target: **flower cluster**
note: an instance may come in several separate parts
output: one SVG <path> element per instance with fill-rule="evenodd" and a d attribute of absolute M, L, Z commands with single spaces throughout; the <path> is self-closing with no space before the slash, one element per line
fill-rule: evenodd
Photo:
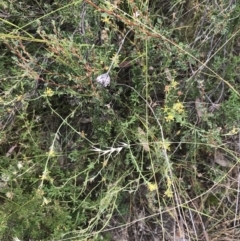
<path fill-rule="evenodd" d="M 54 92 L 52 89 L 47 87 L 45 91 L 44 90 L 44 95 L 45 97 L 49 97 L 53 96 Z"/>
<path fill-rule="evenodd" d="M 166 104 L 163 109 L 164 111 L 164 117 L 167 122 L 170 122 L 175 120 L 178 121 L 182 118 L 185 113 L 184 107 L 183 103 L 176 99 L 174 95 L 175 92 L 178 84 L 175 80 L 171 80 L 173 81 L 169 85 L 165 87 L 165 91 L 167 94 L 167 98 L 166 96 L 167 101 Z"/>
<path fill-rule="evenodd" d="M 166 106 L 164 107 L 165 119 L 168 122 L 175 120 L 174 119 L 178 120 L 180 116 L 181 117 L 182 117 L 184 113 L 184 105 L 180 102 L 178 100 L 176 104 L 175 102 L 171 108 Z"/>
<path fill-rule="evenodd" d="M 173 110 L 179 113 L 180 114 L 184 112 L 184 108 L 183 104 L 179 102 L 179 101 L 178 99 L 177 104 L 176 102 L 173 106 Z"/>
<path fill-rule="evenodd" d="M 153 183 L 148 182 L 147 185 L 149 191 L 152 192 L 156 190 L 157 190 L 158 187 L 156 183 L 153 184 Z"/>

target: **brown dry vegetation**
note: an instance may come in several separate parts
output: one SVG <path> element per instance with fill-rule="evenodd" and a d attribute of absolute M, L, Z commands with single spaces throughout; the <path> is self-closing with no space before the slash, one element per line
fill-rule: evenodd
<path fill-rule="evenodd" d="M 47 240 L 166 241 L 227 241 L 240 240 L 240 175 L 239 170 L 240 138 L 240 101 L 240 4 L 236 0 L 196 1 L 169 0 L 145 1 L 141 0 L 109 1 L 74 0 L 70 1 L 11 1 L 3 0 L 0 4 L 0 209 L 0 241 L 16 240 L 33 241 Z M 106 78 L 112 79 L 110 85 L 104 86 Z"/>

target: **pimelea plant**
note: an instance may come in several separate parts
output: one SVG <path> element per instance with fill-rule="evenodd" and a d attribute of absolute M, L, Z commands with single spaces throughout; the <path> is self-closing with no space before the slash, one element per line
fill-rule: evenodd
<path fill-rule="evenodd" d="M 239 40 L 239 7 L 236 1 L 133 1 L 64 1 L 24 2 L 3 0 L 0 4 L 0 74 L 0 156 L 0 240 L 149 240 L 227 240 L 238 240 L 239 186 L 238 170 L 239 166 Z"/>

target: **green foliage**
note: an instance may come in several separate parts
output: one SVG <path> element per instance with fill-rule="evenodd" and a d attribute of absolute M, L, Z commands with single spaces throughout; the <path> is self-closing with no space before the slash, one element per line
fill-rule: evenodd
<path fill-rule="evenodd" d="M 179 239 L 198 240 L 224 240 L 226 233 L 234 230 L 230 237 L 238 237 L 237 230 L 238 198 L 237 171 L 239 167 L 239 35 L 239 6 L 224 0 L 216 2 L 202 1 L 101 1 L 74 1 L 1 1 L 0 6 L 0 201 L 0 237 L 2 241 L 17 240 L 137 240 L 139 234 L 142 240 L 169 240 L 178 232 Z M 97 77 L 107 73 L 111 80 L 110 85 L 106 87 L 97 82 Z M 226 215 L 234 224 L 228 224 L 226 232 L 218 236 L 216 230 L 221 231 Z M 187 226 L 174 230 L 175 223 L 182 223 L 183 218 Z"/>

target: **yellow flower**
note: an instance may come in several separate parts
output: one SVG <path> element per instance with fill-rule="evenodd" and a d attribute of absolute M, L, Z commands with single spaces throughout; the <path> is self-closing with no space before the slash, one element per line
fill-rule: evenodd
<path fill-rule="evenodd" d="M 120 59 L 119 61 L 119 55 L 118 54 L 114 54 L 112 58 L 111 59 L 114 64 L 115 67 L 118 67 Z"/>
<path fill-rule="evenodd" d="M 43 175 L 40 175 L 40 179 L 43 180 L 48 180 L 49 178 L 49 173 L 51 173 L 47 170 L 43 170 L 45 171 L 41 174 Z"/>
<path fill-rule="evenodd" d="M 164 142 L 160 142 L 161 147 L 169 151 L 170 151 L 170 147 L 171 143 L 166 141 Z"/>
<path fill-rule="evenodd" d="M 155 182 L 154 184 L 149 182 L 148 181 L 147 186 L 150 192 L 157 190 L 157 185 Z"/>
<path fill-rule="evenodd" d="M 104 177 L 102 177 L 102 182 L 106 183 L 106 178 Z"/>
<path fill-rule="evenodd" d="M 179 113 L 183 113 L 184 111 L 184 107 L 182 103 L 178 101 L 178 102 L 173 105 L 173 110 L 177 111 Z"/>
<path fill-rule="evenodd" d="M 165 105 L 164 108 L 162 108 L 164 112 L 165 113 L 169 112 L 170 108 L 169 107 Z"/>
<path fill-rule="evenodd" d="M 17 97 L 17 101 L 18 101 L 22 100 L 23 96 L 24 95 L 18 95 Z"/>
<path fill-rule="evenodd" d="M 171 87 L 175 89 L 178 84 L 179 83 L 174 80 L 172 80 L 171 85 Z"/>
<path fill-rule="evenodd" d="M 54 148 L 50 148 L 49 152 L 45 153 L 50 157 L 55 157 L 56 156 L 56 152 L 52 149 Z"/>
<path fill-rule="evenodd" d="M 109 24 L 111 24 L 109 17 L 106 16 L 100 20 L 103 22 Z"/>
<path fill-rule="evenodd" d="M 172 113 L 168 113 L 168 116 L 166 117 L 165 118 L 167 122 L 174 120 L 174 115 Z"/>
<path fill-rule="evenodd" d="M 173 197 L 173 191 L 172 193 L 171 188 L 168 188 L 165 192 L 164 194 L 168 197 L 170 198 Z"/>
<path fill-rule="evenodd" d="M 239 133 L 240 129 L 239 128 L 233 127 L 233 128 L 229 133 L 225 134 L 226 136 L 233 135 L 237 135 L 235 134 Z"/>
<path fill-rule="evenodd" d="M 46 199 L 48 198 L 43 197 L 43 201 L 41 206 L 48 205 L 51 201 L 51 199 Z"/>
<path fill-rule="evenodd" d="M 49 96 L 49 97 L 53 96 L 54 92 L 52 89 L 47 87 L 45 91 L 44 92 L 44 96 Z"/>
<path fill-rule="evenodd" d="M 53 183 L 54 179 L 53 181 L 53 178 L 50 177 L 50 171 L 46 170 L 44 170 L 42 174 L 42 175 L 39 176 L 42 182 L 46 180 L 50 182 L 51 183 Z"/>

